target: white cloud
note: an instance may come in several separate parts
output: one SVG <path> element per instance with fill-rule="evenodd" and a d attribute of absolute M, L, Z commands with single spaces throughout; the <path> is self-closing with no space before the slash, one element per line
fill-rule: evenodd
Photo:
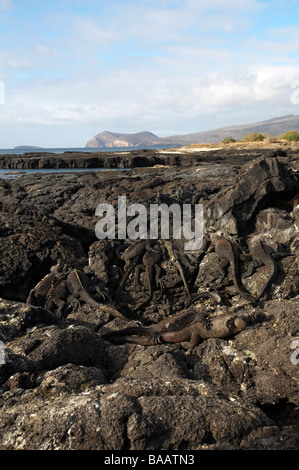
<path fill-rule="evenodd" d="M 34 49 L 39 56 L 40 57 L 50 58 L 57 57 L 61 55 L 61 53 L 57 48 L 46 46 L 42 44 L 35 44 L 34 47 Z"/>
<path fill-rule="evenodd" d="M 16 121 L 34 125 L 54 126 L 70 123 L 77 125 L 99 125 L 99 133 L 103 128 L 114 129 L 136 125 L 144 128 L 148 125 L 167 128 L 170 122 L 179 129 L 183 125 L 183 121 L 196 123 L 205 116 L 224 114 L 229 110 L 243 110 L 244 114 L 261 106 L 265 109 L 273 110 L 273 117 L 286 108 L 293 109 L 290 99 L 292 81 L 299 77 L 299 67 L 251 66 L 244 70 L 234 70 L 231 74 L 222 72 L 206 73 L 200 76 L 188 78 L 174 77 L 160 77 L 156 71 L 133 73 L 125 72 L 115 75 L 107 73 L 105 77 L 94 78 L 84 81 L 50 80 L 34 83 L 13 93 L 9 92 L 6 98 L 6 106 L 0 120 L 7 123 Z"/>
<path fill-rule="evenodd" d="M 33 68 L 37 66 L 37 62 L 33 58 L 12 49 L 8 50 L 1 49 L 0 52 L 0 59 L 1 67 L 0 71 L 2 75 L 9 76 L 10 72 L 14 73 L 15 71 L 20 70 L 28 70 Z"/>
<path fill-rule="evenodd" d="M 12 8 L 13 6 L 13 4 L 11 0 L 0 0 L 0 10 L 8 10 Z"/>
<path fill-rule="evenodd" d="M 207 31 L 219 33 L 224 32 L 229 33 L 247 29 L 251 23 L 250 15 L 259 11 L 264 7 L 264 3 L 254 0 L 228 0 L 224 2 L 220 0 L 212 0 L 205 2 L 196 0 L 166 1 L 145 1 L 127 0 L 126 2 L 120 1 L 107 2 L 103 13 L 96 18 L 89 16 L 78 16 L 68 17 L 68 22 L 73 30 L 78 42 L 88 43 L 92 48 L 116 44 L 125 44 L 127 40 L 134 42 L 134 47 L 173 42 L 180 45 L 188 44 L 199 37 L 203 37 Z"/>
<path fill-rule="evenodd" d="M 109 28 L 108 25 L 103 26 L 98 24 L 97 21 L 91 18 L 79 18 L 74 20 L 73 26 L 75 35 L 76 38 L 87 42 L 93 47 L 91 48 L 105 46 L 120 39 L 119 34 L 115 28 L 114 29 L 111 22 Z"/>
<path fill-rule="evenodd" d="M 281 29 L 263 31 L 264 41 L 249 36 L 252 17 L 267 5 L 255 0 L 210 0 L 206 3 L 195 0 L 128 0 L 124 2 L 105 2 L 104 14 L 94 17 L 87 15 L 61 15 L 58 21 L 49 20 L 56 33 L 48 40 L 37 36 L 22 49 L 20 45 L 14 49 L 0 51 L 0 60 L 6 75 L 0 76 L 6 83 L 6 105 L 1 107 L 0 122 L 13 130 L 16 124 L 25 129 L 40 129 L 46 136 L 51 128 L 60 136 L 67 127 L 79 130 L 84 127 L 99 132 L 105 129 L 128 132 L 148 130 L 166 135 L 173 133 L 187 133 L 236 123 L 260 120 L 288 113 L 298 114 L 298 109 L 291 102 L 291 82 L 299 78 L 299 69 L 296 59 L 287 53 L 298 51 L 298 32 L 292 27 L 289 35 Z M 81 134 L 73 132 L 78 140 Z M 0 0 L 0 8 L 6 3 Z"/>

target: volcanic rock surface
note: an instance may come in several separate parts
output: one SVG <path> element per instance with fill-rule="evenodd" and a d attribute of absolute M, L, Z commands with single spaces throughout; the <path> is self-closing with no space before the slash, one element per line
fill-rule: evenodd
<path fill-rule="evenodd" d="M 248 148 L 166 154 L 153 151 L 96 157 L 92 155 L 58 157 L 52 156 L 4 157 L 2 168 L 87 167 L 104 167 L 133 168 L 129 171 L 94 171 L 89 173 L 29 174 L 13 179 L 0 179 L 0 346 L 4 347 L 4 363 L 0 365 L 0 449 L 48 450 L 93 449 L 107 450 L 298 449 L 298 365 L 299 333 L 298 329 L 299 291 L 299 204 L 290 203 L 299 192 L 299 154 L 297 150 Z M 197 270 L 187 277 L 192 297 L 201 292 L 213 291 L 220 295 L 222 301 L 216 306 L 208 299 L 199 299 L 196 305 L 205 304 L 214 315 L 238 309 L 242 312 L 258 313 L 258 320 L 232 338 L 212 338 L 203 341 L 188 354 L 179 343 L 144 346 L 123 341 L 119 344 L 102 338 L 104 332 L 139 324 L 150 325 L 185 309 L 189 299 L 176 266 L 165 256 L 160 264 L 164 290 L 155 286 L 150 302 L 139 308 L 149 293 L 145 272 L 141 272 L 137 290 L 132 275 L 123 289 L 120 303 L 116 305 L 115 294 L 124 273 L 124 263 L 117 255 L 117 248 L 127 239 L 97 239 L 94 228 L 99 219 L 95 214 L 98 204 L 109 203 L 117 210 L 118 196 L 126 196 L 128 204 L 139 203 L 149 209 L 150 204 L 204 204 L 205 242 L 203 248 L 188 254 L 190 262 L 195 264 Z M 252 241 L 258 237 L 282 256 L 277 259 L 277 274 L 256 306 L 249 304 L 236 292 L 228 271 L 224 279 L 220 280 L 217 268 L 219 260 L 215 252 L 206 249 L 218 235 L 232 237 L 246 253 Z M 81 269 L 107 296 L 94 293 L 98 302 L 118 310 L 127 320 L 114 315 L 109 310 L 93 307 L 82 300 L 72 303 L 67 296 L 62 314 L 56 303 L 51 309 L 48 302 L 53 282 L 47 295 L 33 305 L 26 301 L 30 292 L 62 258 L 65 269 Z M 240 278 L 245 290 L 256 297 L 269 278 L 269 266 L 261 265 L 248 278 Z M 183 242 L 176 241 L 179 251 L 183 250 Z M 102 158 L 95 166 L 94 158 Z M 241 265 L 241 276 L 246 266 Z"/>

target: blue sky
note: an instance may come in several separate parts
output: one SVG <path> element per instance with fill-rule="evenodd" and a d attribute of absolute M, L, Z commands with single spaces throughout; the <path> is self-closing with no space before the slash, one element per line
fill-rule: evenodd
<path fill-rule="evenodd" d="M 161 136 L 190 133 L 230 125 L 260 121 L 287 114 L 299 114 L 299 105 L 291 101 L 292 86 L 299 78 L 299 1 L 219 0 L 108 0 L 72 0 L 0 0 L 0 135 L 0 148 L 11 148 L 18 145 L 27 144 L 45 147 L 83 147 L 92 136 L 104 130 L 119 132 L 137 132 L 147 130 Z"/>

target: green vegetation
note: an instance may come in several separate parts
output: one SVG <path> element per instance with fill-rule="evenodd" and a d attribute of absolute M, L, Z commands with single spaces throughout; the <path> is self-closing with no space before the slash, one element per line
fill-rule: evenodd
<path fill-rule="evenodd" d="M 266 135 L 259 133 L 251 133 L 244 135 L 244 136 L 242 140 L 244 142 L 253 142 L 264 141 L 266 137 Z"/>
<path fill-rule="evenodd" d="M 230 135 L 224 138 L 221 142 L 223 144 L 227 144 L 239 142 L 247 143 L 252 142 L 263 142 L 267 144 L 272 143 L 276 143 L 282 140 L 292 141 L 295 142 L 299 142 L 299 131 L 295 130 L 291 130 L 284 133 L 280 135 L 274 136 L 270 135 L 266 133 L 256 133 L 252 132 L 245 135 L 239 139 L 235 138 Z"/>
<path fill-rule="evenodd" d="M 296 130 L 292 130 L 284 133 L 279 136 L 271 136 L 267 134 L 257 133 L 250 133 L 245 135 L 242 140 L 244 142 L 253 142 L 264 141 L 269 143 L 270 142 L 277 142 L 277 140 L 281 140 L 284 139 L 290 141 L 299 141 L 299 132 Z"/>
<path fill-rule="evenodd" d="M 223 143 L 225 144 L 232 143 L 236 142 L 236 138 L 235 140 L 232 136 L 229 136 L 225 138 L 222 140 L 222 144 Z"/>
<path fill-rule="evenodd" d="M 299 141 L 299 135 L 298 131 L 294 130 L 293 130 L 286 132 L 280 136 L 280 139 L 285 139 L 291 141 Z"/>

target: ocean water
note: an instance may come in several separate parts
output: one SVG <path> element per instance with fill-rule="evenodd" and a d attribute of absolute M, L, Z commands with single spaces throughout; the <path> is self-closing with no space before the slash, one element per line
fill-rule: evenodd
<path fill-rule="evenodd" d="M 106 168 L 84 168 L 82 169 L 78 168 L 62 169 L 64 168 L 56 169 L 48 169 L 0 169 L 0 179 L 12 179 L 20 177 L 26 174 L 37 174 L 48 175 L 50 176 L 54 174 L 64 174 L 88 172 L 105 171 L 109 170 L 110 171 L 129 171 L 131 168 L 122 169 L 124 168 L 112 168 L 114 169 Z"/>
<path fill-rule="evenodd" d="M 143 150 L 143 148 L 137 147 L 122 147 L 100 148 L 87 148 L 53 148 L 31 149 L 0 149 L 0 155 L 23 155 L 27 153 L 44 153 L 46 152 L 56 154 L 61 154 L 67 152 L 89 153 L 98 152 L 128 152 L 134 150 Z M 66 169 L 61 168 L 57 169 L 0 169 L 0 179 L 11 179 L 16 178 L 28 173 L 47 174 L 75 173 L 76 172 L 91 172 L 95 171 L 108 170 L 107 168 L 103 169 L 99 168 L 90 168 L 82 169 L 78 168 L 72 169 L 74 168 Z M 171 146 L 154 146 L 146 148 L 153 149 L 171 148 Z M 130 170 L 129 169 L 110 169 L 112 170 L 125 171 Z"/>
<path fill-rule="evenodd" d="M 126 151 L 126 152 L 134 150 L 142 150 L 145 148 L 139 147 L 122 147 L 100 148 L 87 148 L 51 148 L 29 149 L 0 149 L 0 155 L 9 154 L 21 155 L 27 153 L 42 153 L 47 152 L 51 153 L 60 154 L 66 152 L 82 152 L 86 153 L 99 152 L 122 152 Z M 164 148 L 170 148 L 174 146 L 168 146 L 156 145 L 158 146 L 146 147 L 146 149 L 156 149 L 156 150 Z"/>

